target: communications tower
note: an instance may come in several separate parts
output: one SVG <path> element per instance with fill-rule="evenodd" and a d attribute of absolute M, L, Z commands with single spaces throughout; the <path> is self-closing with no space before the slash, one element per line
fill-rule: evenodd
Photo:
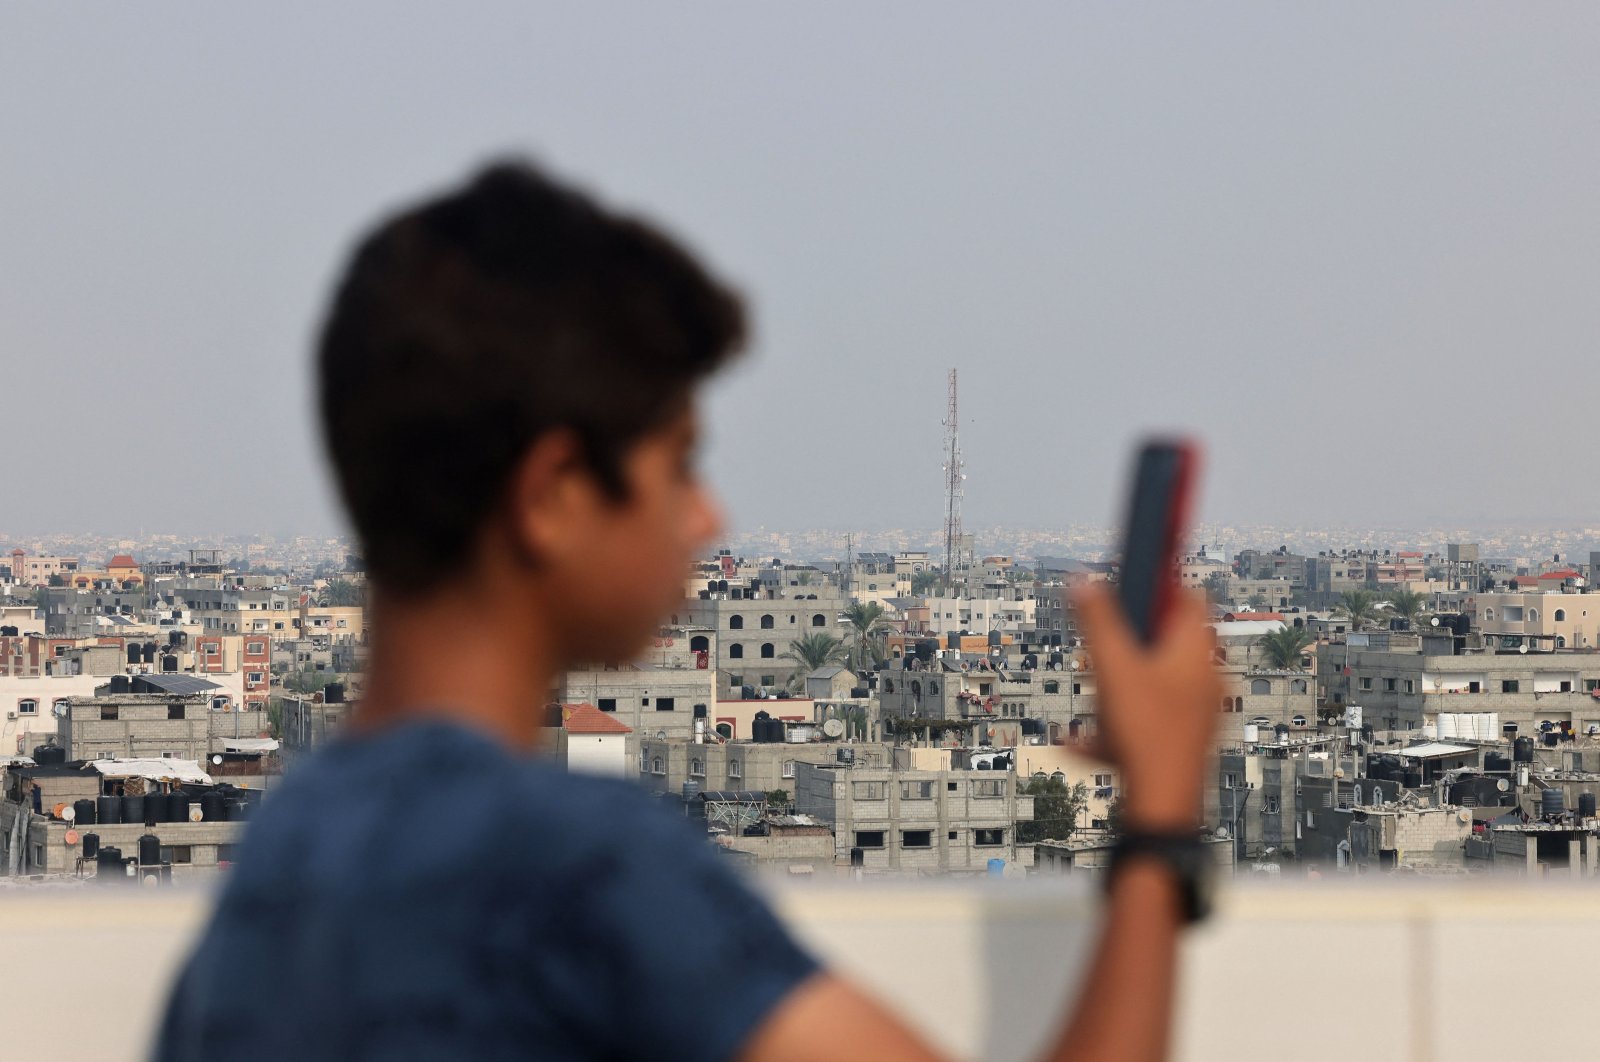
<path fill-rule="evenodd" d="M 964 474 L 959 440 L 958 417 L 958 386 L 957 369 L 951 368 L 948 378 L 948 406 L 944 424 L 946 432 L 944 470 L 946 489 L 945 537 L 945 584 L 949 585 L 961 545 L 961 502 L 963 495 Z"/>

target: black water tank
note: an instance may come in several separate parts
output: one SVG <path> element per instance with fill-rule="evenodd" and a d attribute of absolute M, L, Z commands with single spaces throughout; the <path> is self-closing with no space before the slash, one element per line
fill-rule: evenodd
<path fill-rule="evenodd" d="M 105 884 L 125 883 L 125 871 L 122 864 L 122 856 L 119 848 L 108 846 L 98 848 L 96 856 L 97 872 L 97 880 Z"/>
<path fill-rule="evenodd" d="M 1586 791 L 1579 794 L 1578 805 L 1580 816 L 1584 818 L 1594 818 L 1597 814 L 1597 799 L 1596 794 L 1590 791 Z"/>
<path fill-rule="evenodd" d="M 235 822 L 245 821 L 249 816 L 250 810 L 248 801 L 244 797 L 235 795 L 225 799 L 225 815 L 226 821 Z"/>
<path fill-rule="evenodd" d="M 996 630 L 992 630 L 988 632 L 988 644 L 991 648 L 1002 646 L 1002 636 L 1000 631 Z"/>
<path fill-rule="evenodd" d="M 121 799 L 121 815 L 123 823 L 132 824 L 142 824 L 145 819 L 145 799 L 143 795 L 124 795 Z"/>
<path fill-rule="evenodd" d="M 95 800 L 91 798 L 83 798 L 73 802 L 75 824 L 79 827 L 96 824 L 97 805 Z"/>
<path fill-rule="evenodd" d="M 1491 751 L 1485 754 L 1484 765 L 1485 773 L 1504 773 L 1511 771 L 1511 761 L 1509 757 L 1502 753 Z"/>
<path fill-rule="evenodd" d="M 1552 787 L 1542 791 L 1540 802 L 1541 814 L 1545 817 L 1559 817 L 1565 812 L 1564 799 L 1564 793 L 1560 788 Z"/>
<path fill-rule="evenodd" d="M 99 835 L 93 833 L 83 834 L 81 840 L 82 847 L 81 853 L 82 859 L 95 859 L 99 850 Z"/>
<path fill-rule="evenodd" d="M 38 766 L 58 766 L 66 763 L 66 748 L 56 745 L 42 745 L 34 748 L 32 757 Z"/>
<path fill-rule="evenodd" d="M 917 656 L 925 662 L 932 660 L 937 647 L 937 642 L 932 639 L 918 639 L 915 644 L 915 652 Z"/>
<path fill-rule="evenodd" d="M 139 644 L 129 642 L 126 647 L 126 653 L 127 663 L 131 665 L 138 665 L 141 661 L 141 648 Z"/>
<path fill-rule="evenodd" d="M 1424 785 L 1422 771 L 1413 769 L 1405 772 L 1402 784 L 1409 789 L 1418 789 Z"/>
<path fill-rule="evenodd" d="M 131 692 L 131 681 L 128 675 L 116 675 L 111 677 L 110 688 L 111 694 L 125 694 Z"/>
<path fill-rule="evenodd" d="M 1289 725 L 1280 723 L 1274 726 L 1274 733 L 1277 740 L 1282 741 L 1286 740 L 1290 730 Z"/>
<path fill-rule="evenodd" d="M 324 701 L 328 704 L 341 704 L 345 702 L 345 697 L 346 689 L 344 684 L 340 683 L 330 683 L 325 687 L 324 694 Z"/>
<path fill-rule="evenodd" d="M 166 655 L 162 657 L 162 664 L 161 669 L 163 673 L 174 673 L 178 671 L 179 659 L 174 655 Z"/>
<path fill-rule="evenodd" d="M 117 796 L 108 796 L 102 795 L 96 799 L 97 819 L 98 824 L 118 824 L 122 821 L 121 814 L 121 798 Z"/>
<path fill-rule="evenodd" d="M 160 838 L 154 834 L 146 833 L 139 838 L 138 845 L 138 860 L 141 865 L 146 866 L 160 865 L 161 859 L 161 845 Z"/>
<path fill-rule="evenodd" d="M 154 662 L 156 647 L 155 643 L 151 642 L 146 642 L 142 648 L 143 664 L 149 664 Z"/>
<path fill-rule="evenodd" d="M 1531 763 L 1534 758 L 1535 743 L 1531 737 L 1519 737 L 1515 739 L 1513 752 L 1515 763 Z"/>
<path fill-rule="evenodd" d="M 167 797 L 167 809 L 166 822 L 188 822 L 191 799 L 188 794 L 179 790 L 173 790 Z"/>
<path fill-rule="evenodd" d="M 204 821 L 209 822 L 225 821 L 225 798 L 221 793 L 214 791 L 203 793 L 200 799 Z"/>

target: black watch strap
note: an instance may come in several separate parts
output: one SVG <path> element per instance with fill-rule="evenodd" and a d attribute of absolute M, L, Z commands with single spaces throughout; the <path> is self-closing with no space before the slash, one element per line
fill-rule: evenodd
<path fill-rule="evenodd" d="M 1189 925 L 1205 918 L 1210 913 L 1212 857 L 1199 837 L 1194 832 L 1174 833 L 1131 832 L 1119 835 L 1113 846 L 1105 882 L 1108 893 L 1128 860 L 1147 859 L 1164 867 L 1173 874 L 1180 888 L 1181 912 Z"/>

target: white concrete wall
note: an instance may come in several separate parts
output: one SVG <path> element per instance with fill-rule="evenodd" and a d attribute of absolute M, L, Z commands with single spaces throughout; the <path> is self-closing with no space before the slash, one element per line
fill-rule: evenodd
<path fill-rule="evenodd" d="M 1537 956 L 1540 981 L 1567 985 L 1578 1002 L 1590 972 L 1587 957 L 1600 948 L 1600 905 L 1593 890 L 1542 884 L 1369 885 L 1327 882 L 1234 889 L 1223 897 L 1219 917 L 1184 943 L 1176 1058 L 1182 1062 L 1223 1059 L 1233 1062 L 1397 1062 L 1521 1058 L 1588 1058 L 1595 1054 L 1591 1024 L 1579 1002 L 1544 1012 L 1513 1007 L 1497 1020 L 1484 1020 L 1483 986 L 1526 975 L 1528 956 Z M 808 886 L 765 882 L 781 914 L 810 948 L 873 990 L 955 1057 L 1000 1062 L 1031 1057 L 1059 1016 L 1093 938 L 1094 894 L 1066 879 L 924 885 L 817 882 Z M 97 890 L 39 889 L 6 893 L 0 905 L 0 937 L 13 954 L 27 956 L 30 983 L 72 986 L 73 990 L 29 993 L 26 1019 L 7 1023 L 6 1056 L 34 1061 L 142 1059 L 166 992 L 158 973 L 175 970 L 205 914 L 207 892 L 177 890 L 107 896 Z M 93 1022 L 83 1020 L 79 1000 L 97 999 Z"/>
<path fill-rule="evenodd" d="M 626 740 L 627 734 L 568 734 L 566 740 L 566 763 L 569 771 L 584 774 L 631 778 L 636 774 L 636 765 L 629 762 Z"/>

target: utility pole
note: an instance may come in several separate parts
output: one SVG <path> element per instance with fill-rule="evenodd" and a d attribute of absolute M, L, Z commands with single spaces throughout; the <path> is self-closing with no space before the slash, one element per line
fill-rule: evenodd
<path fill-rule="evenodd" d="M 843 582 L 843 587 L 847 598 L 851 596 L 853 585 L 853 577 L 854 537 L 853 532 L 846 532 L 846 540 L 847 558 Z"/>
<path fill-rule="evenodd" d="M 945 535 L 945 586 L 950 587 L 961 538 L 961 504 L 964 477 L 959 440 L 958 417 L 958 386 L 957 369 L 951 368 L 948 377 L 948 405 L 944 424 L 946 431 L 944 471 L 946 490 Z"/>

